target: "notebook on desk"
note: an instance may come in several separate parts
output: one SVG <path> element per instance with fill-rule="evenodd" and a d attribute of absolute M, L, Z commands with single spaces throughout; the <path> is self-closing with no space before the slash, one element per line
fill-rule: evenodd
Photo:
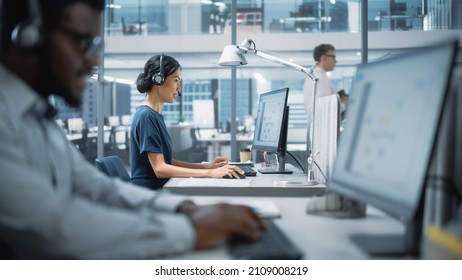
<path fill-rule="evenodd" d="M 208 197 L 201 197 L 200 201 L 195 201 L 196 204 L 201 205 L 207 205 L 217 203 L 230 203 L 234 204 L 245 205 L 252 208 L 256 212 L 259 217 L 264 219 L 271 218 L 281 218 L 281 213 L 279 209 L 271 200 L 261 199 L 249 199 L 239 198 L 238 200 L 228 199 L 225 197 L 220 198 Z"/>

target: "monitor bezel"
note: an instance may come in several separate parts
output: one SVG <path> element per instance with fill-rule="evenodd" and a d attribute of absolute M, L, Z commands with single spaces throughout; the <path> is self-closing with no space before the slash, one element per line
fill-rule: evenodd
<path fill-rule="evenodd" d="M 287 109 L 287 104 L 289 89 L 288 87 L 278 89 L 269 91 L 270 92 L 261 93 L 258 100 L 258 107 L 261 103 L 261 100 L 273 95 L 277 94 L 281 94 L 285 95 L 284 100 L 284 106 L 282 106 L 281 119 L 279 125 L 279 129 L 280 129 L 279 133 L 278 142 L 276 146 L 271 146 L 259 144 L 258 142 L 255 142 L 260 119 L 259 118 L 259 113 L 257 108 L 257 115 L 255 121 L 255 127 L 254 136 L 252 142 L 252 150 L 261 151 L 271 152 L 276 153 L 286 148 L 281 146 L 286 145 L 286 141 L 280 136 L 284 134 L 285 125 L 284 122 L 285 121 L 284 114 Z M 288 122 L 288 115 L 287 120 Z"/>

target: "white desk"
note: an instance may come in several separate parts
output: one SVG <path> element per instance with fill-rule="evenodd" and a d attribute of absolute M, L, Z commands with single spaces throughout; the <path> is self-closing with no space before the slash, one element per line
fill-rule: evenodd
<path fill-rule="evenodd" d="M 221 179 L 226 181 L 226 185 L 206 186 L 200 184 L 200 182 L 207 179 L 197 179 L 198 185 L 192 185 L 188 184 L 186 187 L 183 183 L 189 178 L 171 178 L 164 187 L 174 193 L 199 196 L 203 195 L 208 196 L 264 196 L 287 197 L 305 197 L 324 194 L 326 186 L 321 184 L 312 186 L 303 185 L 306 181 L 306 175 L 302 173 L 289 164 L 285 164 L 287 169 L 295 170 L 293 174 L 263 174 L 257 173 L 257 176 L 244 179 Z M 246 180 L 250 181 L 248 186 L 243 186 L 238 184 L 237 180 Z M 234 181 L 236 185 L 231 185 Z M 256 169 L 259 167 L 253 167 Z"/>
<path fill-rule="evenodd" d="M 305 209 L 309 198 L 295 198 L 260 197 L 255 199 L 272 200 L 280 210 L 282 215 L 280 219 L 275 219 L 276 223 L 292 242 L 300 249 L 303 254 L 305 259 L 320 260 L 338 259 L 366 259 L 369 257 L 359 249 L 349 238 L 351 234 L 359 233 L 376 234 L 402 234 L 404 231 L 404 226 L 396 220 L 392 219 L 378 210 L 368 206 L 367 210 L 368 214 L 366 218 L 358 219 L 337 219 L 305 214 Z M 206 259 L 210 260 L 227 259 L 231 257 L 228 253 L 224 245 L 220 245 L 215 248 L 201 251 L 195 251 L 182 255 L 169 256 L 168 259 Z M 226 197 L 227 201 L 231 200 L 237 203 L 243 198 L 235 197 Z M 192 197 L 198 202 L 202 199 L 209 201 L 210 197 Z M 224 198 L 213 197 L 219 200 Z"/>

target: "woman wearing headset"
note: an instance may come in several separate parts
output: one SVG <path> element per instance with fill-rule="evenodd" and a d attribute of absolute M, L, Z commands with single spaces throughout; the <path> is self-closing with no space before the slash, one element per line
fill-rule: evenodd
<path fill-rule="evenodd" d="M 160 189 L 172 177 L 201 177 L 220 178 L 224 176 L 230 176 L 237 178 L 244 172 L 236 166 L 227 165 L 228 158 L 218 157 L 210 164 L 191 163 L 172 159 L 172 141 L 161 113 L 164 103 L 173 103 L 181 93 L 181 67 L 178 61 L 169 55 L 155 55 L 146 62 L 144 70 L 137 78 L 137 88 L 140 93 L 145 93 L 146 97 L 134 114 L 131 126 L 130 154 L 131 162 L 131 179 L 133 183 L 153 189 Z"/>

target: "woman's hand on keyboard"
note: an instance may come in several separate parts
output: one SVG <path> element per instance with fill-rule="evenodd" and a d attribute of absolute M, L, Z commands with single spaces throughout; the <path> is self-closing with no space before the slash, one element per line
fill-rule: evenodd
<path fill-rule="evenodd" d="M 239 174 L 244 174 L 244 171 L 239 168 L 240 167 L 230 165 L 226 165 L 215 169 L 210 169 L 209 172 L 211 178 L 222 178 L 225 176 L 226 176 L 232 177 L 238 179 L 240 178 Z"/>
<path fill-rule="evenodd" d="M 209 169 L 213 169 L 224 166 L 225 165 L 229 163 L 230 159 L 226 157 L 218 156 L 213 161 L 213 162 L 205 164 L 205 168 Z"/>

